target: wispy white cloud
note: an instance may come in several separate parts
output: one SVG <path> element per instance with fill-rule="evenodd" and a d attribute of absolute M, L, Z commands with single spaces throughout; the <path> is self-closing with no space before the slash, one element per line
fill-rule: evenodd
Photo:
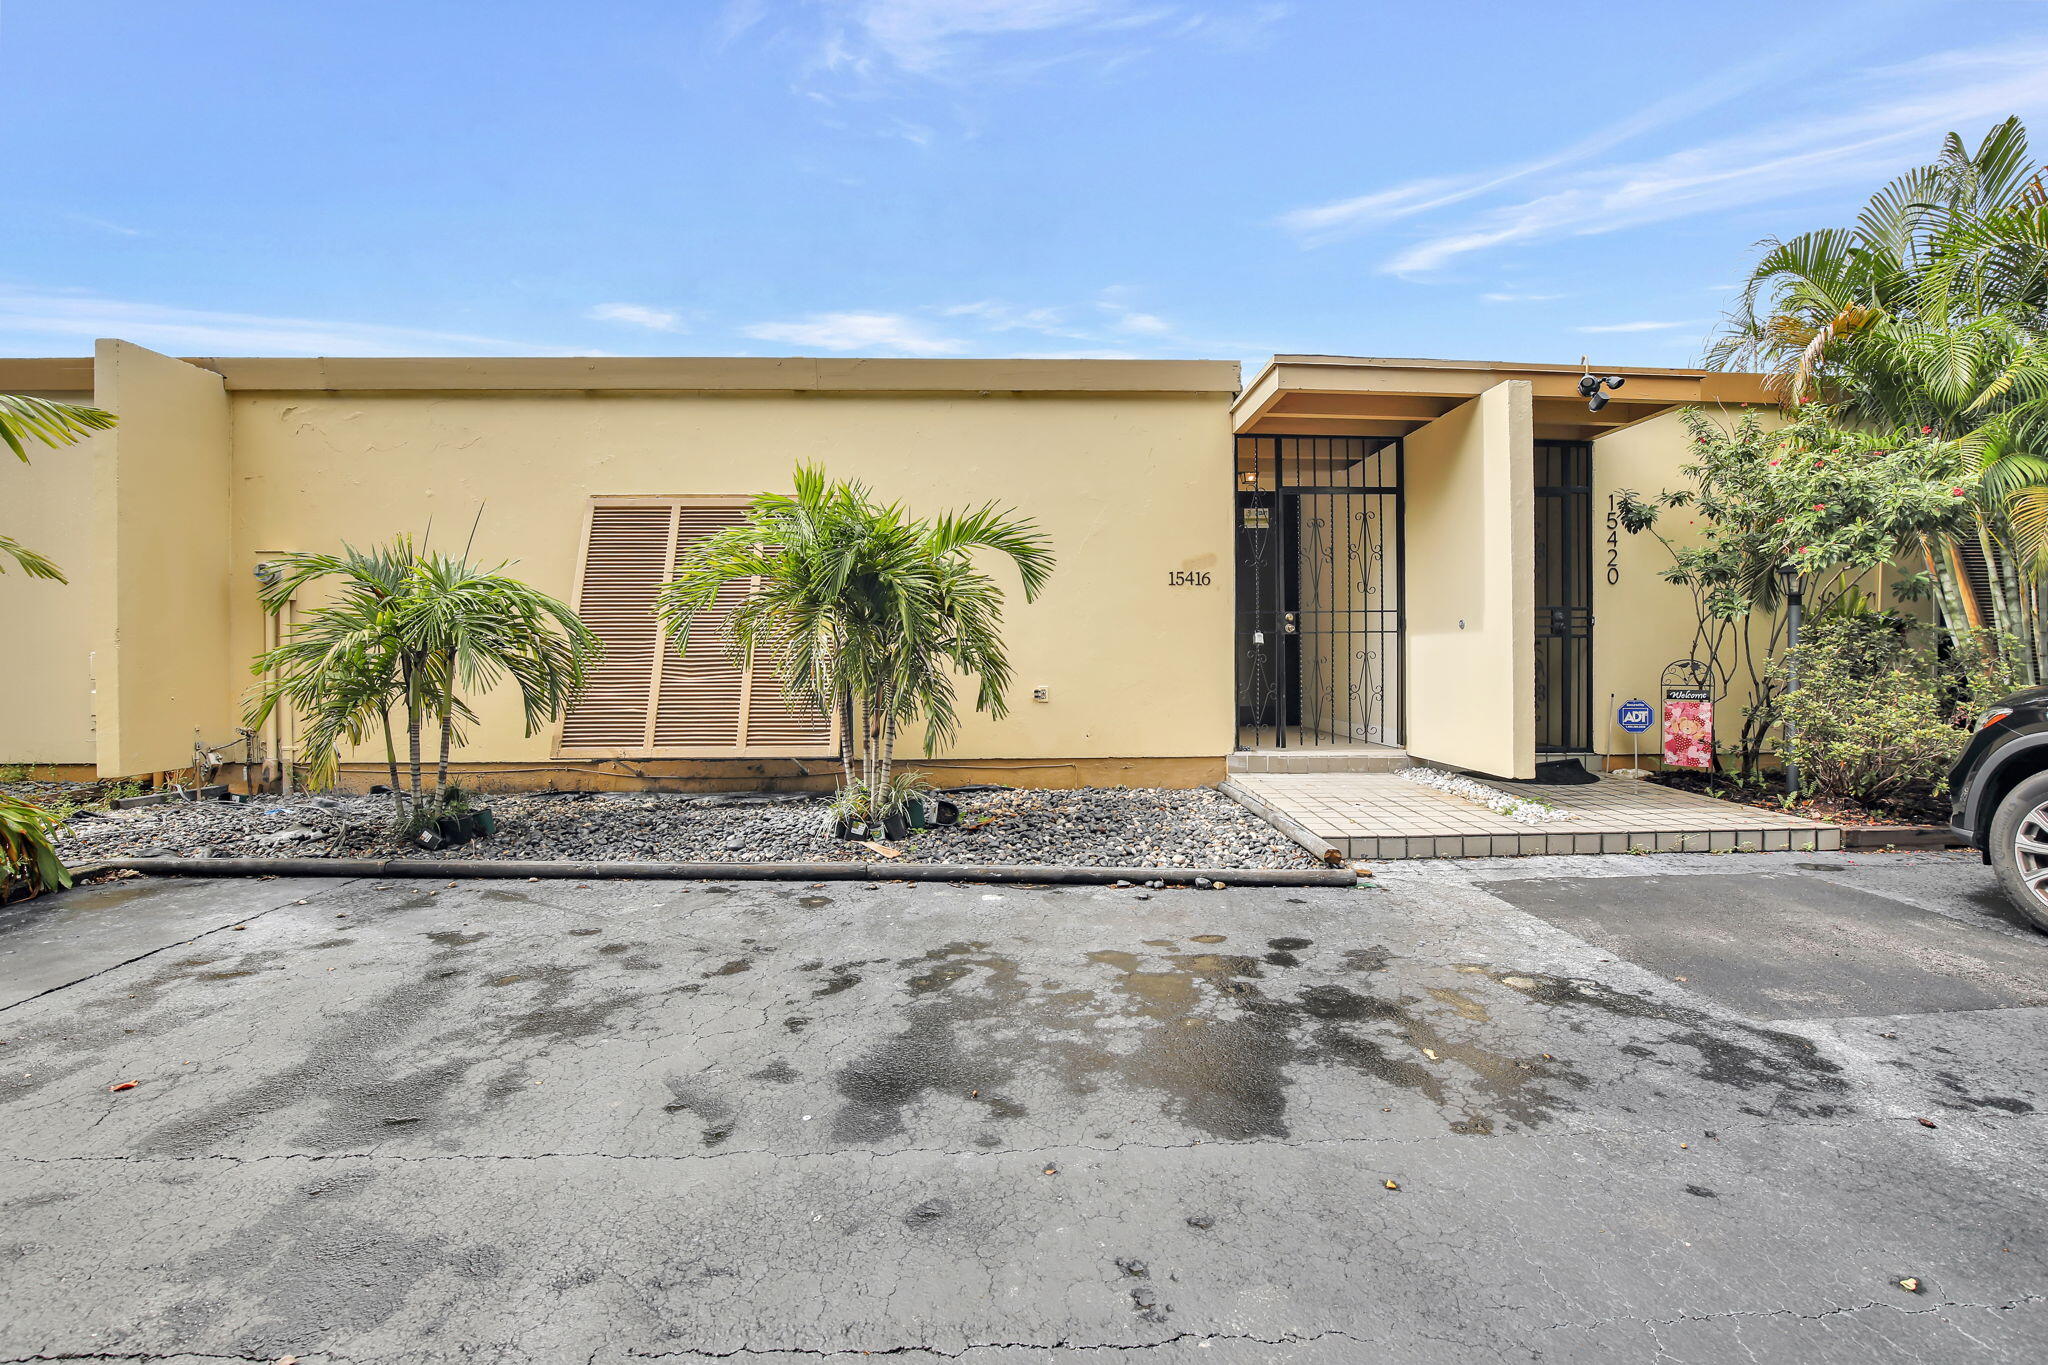
<path fill-rule="evenodd" d="M 1640 333 L 1661 331 L 1703 325 L 1697 322 L 1671 321 L 1632 321 L 1620 323 L 1579 326 L 1575 330 L 1582 333 Z"/>
<path fill-rule="evenodd" d="M 1163 338 L 1174 334 L 1176 330 L 1172 324 L 1156 314 L 1135 309 L 1131 303 L 1137 292 L 1131 286 L 1113 285 L 1100 291 L 1095 304 L 1097 312 L 1106 316 L 1113 331 L 1124 335 Z"/>
<path fill-rule="evenodd" d="M 1056 337 L 1085 338 L 1086 333 L 1076 329 L 1070 318 L 1070 310 L 1056 307 L 1022 307 L 995 300 L 980 300 L 973 302 L 944 306 L 936 310 L 941 316 L 970 319 L 981 329 L 996 332 L 1029 331 Z"/>
<path fill-rule="evenodd" d="M 1506 167 L 1456 176 L 1433 176 L 1404 184 L 1282 214 L 1278 222 L 1312 246 L 1482 196 L 1499 188 L 1601 154 L 1647 132 L 1687 119 L 1753 89 L 1790 63 L 1800 45 L 1789 44 L 1683 90 L 1672 93 L 1565 146 Z"/>
<path fill-rule="evenodd" d="M 854 311 L 817 314 L 794 320 L 757 323 L 741 329 L 744 335 L 757 339 L 837 352 L 943 356 L 971 353 L 1056 358 L 1120 358 L 1194 346 L 1167 317 L 1135 307 L 1136 288 L 1112 284 L 1087 300 L 1065 305 L 1028 305 L 990 298 L 888 311 Z"/>
<path fill-rule="evenodd" d="M 672 332 L 684 330 L 680 314 L 674 311 L 640 304 L 616 302 L 595 305 L 584 314 L 591 320 L 619 323 L 657 331 Z"/>
<path fill-rule="evenodd" d="M 1528 172 L 1520 170 L 1491 177 L 1432 177 L 1324 204 L 1291 210 L 1279 215 L 1278 225 L 1302 238 L 1307 245 L 1319 245 L 1351 233 L 1427 212 L 1473 197 L 1494 184 L 1503 183 Z"/>
<path fill-rule="evenodd" d="M 0 347 L 17 353 L 42 345 L 60 345 L 75 352 L 96 337 L 117 337 L 157 349 L 186 354 L 330 355 L 335 356 L 408 355 L 553 355 L 585 353 L 579 350 L 467 333 L 328 320 L 198 310 L 72 291 L 0 287 Z"/>
<path fill-rule="evenodd" d="M 826 41 L 825 66 L 874 74 L 882 67 L 928 77 L 1020 60 L 1014 45 L 1026 37 L 1050 37 L 1058 41 L 1051 51 L 1036 53 L 1031 60 L 1040 61 L 1120 49 L 1173 15 L 1173 7 L 1147 5 L 1129 0 L 834 0 L 827 5 L 834 19 Z"/>
<path fill-rule="evenodd" d="M 1554 301 L 1567 296 L 1560 293 L 1503 292 L 1488 292 L 1480 295 L 1482 301 L 1497 303 Z"/>
<path fill-rule="evenodd" d="M 136 237 L 149 235 L 142 229 L 134 227 L 96 216 L 77 212 L 69 212 L 64 215 L 71 221 L 117 236 Z"/>
<path fill-rule="evenodd" d="M 864 94 L 894 84 L 942 83 L 959 89 L 992 80 L 1022 79 L 1082 63 L 1107 71 L 1165 46 L 1197 44 L 1232 51 L 1258 42 L 1288 11 L 1281 2 L 1200 4 L 1192 0 L 811 0 L 769 5 L 760 0 L 728 0 L 711 25 L 714 42 L 724 45 L 744 35 L 809 51 L 806 96 L 828 101 L 850 81 Z"/>
<path fill-rule="evenodd" d="M 1119 314 L 1111 325 L 1121 332 L 1152 336 L 1165 336 L 1174 330 L 1166 320 L 1154 314 L 1134 311 L 1126 311 Z"/>
<path fill-rule="evenodd" d="M 992 333 L 1030 332 L 1054 338 L 1091 342 L 1101 347 L 1135 343 L 1138 338 L 1157 340 L 1176 335 L 1176 326 L 1160 315 L 1133 307 L 1131 301 L 1136 292 L 1128 286 L 1114 285 L 1101 290 L 1093 301 L 1085 305 L 1024 307 L 997 300 L 983 300 L 946 306 L 935 310 L 940 316 L 967 320 L 979 330 Z M 1082 354 L 1102 354 L 1093 350 Z"/>
<path fill-rule="evenodd" d="M 923 323 L 900 313 L 835 312 L 811 315 L 795 321 L 758 323 L 741 328 L 744 334 L 756 339 L 839 352 L 870 351 L 913 356 L 939 356 L 959 354 L 967 348 L 956 338 L 938 334 Z"/>
<path fill-rule="evenodd" d="M 1438 216 L 1441 224 L 1387 256 L 1381 269 L 1400 275 L 1427 274 L 1466 256 L 1500 246 L 1609 232 L 1651 223 L 1736 209 L 1836 187 L 1868 185 L 1932 155 L 1937 137 L 1952 129 L 1967 132 L 2009 114 L 2048 114 L 2048 44 L 2034 42 L 1941 53 L 1902 67 L 1861 69 L 1807 90 L 1808 102 L 1759 127 L 1646 158 L 1611 164 L 1580 164 L 1652 129 L 1675 123 L 1770 76 L 1784 60 L 1783 53 L 1760 59 L 1730 79 L 1672 97 L 1570 146 L 1499 172 L 1428 178 L 1281 215 L 1279 222 L 1309 246 L 1409 220 Z M 1473 200 L 1477 211 L 1444 213 Z"/>

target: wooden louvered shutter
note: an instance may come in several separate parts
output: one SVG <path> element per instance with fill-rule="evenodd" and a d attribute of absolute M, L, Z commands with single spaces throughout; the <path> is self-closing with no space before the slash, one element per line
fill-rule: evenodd
<path fill-rule="evenodd" d="M 672 506 L 626 506 L 599 504 L 593 506 L 577 613 L 603 644 L 603 655 L 591 670 L 588 688 L 564 718 L 563 748 L 644 750 L 649 744 L 651 686 L 657 660 L 665 645 L 653 609 L 655 596 L 671 565 L 676 509 Z"/>
<path fill-rule="evenodd" d="M 748 594 L 748 582 L 729 582 L 721 588 L 713 607 L 694 622 L 686 653 L 669 650 L 662 659 L 654 738 L 656 748 L 738 748 L 746 688 L 742 673 L 729 658 L 730 633 L 723 628 L 728 613 Z M 743 520 L 743 508 L 699 505 L 680 508 L 678 554 L 697 541 Z"/>
<path fill-rule="evenodd" d="M 593 669 L 590 687 L 563 721 L 561 753 L 656 757 L 825 756 L 837 751 L 834 720 L 791 707 L 782 695 L 772 659 L 764 651 L 746 671 L 731 661 L 725 618 L 754 585 L 745 581 L 728 584 L 694 626 L 687 651 L 679 652 L 664 639 L 652 607 L 660 586 L 672 577 L 678 558 L 693 542 L 744 520 L 744 502 L 738 499 L 604 499 L 593 504 L 578 611 L 605 645 L 605 658 Z"/>

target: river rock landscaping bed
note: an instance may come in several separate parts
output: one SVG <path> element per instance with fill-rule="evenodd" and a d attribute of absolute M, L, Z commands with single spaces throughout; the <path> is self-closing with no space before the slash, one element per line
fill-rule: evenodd
<path fill-rule="evenodd" d="M 872 845 L 836 839 L 823 830 L 825 800 L 819 796 L 777 794 L 562 793 L 491 794 L 499 832 L 495 837 L 432 853 L 399 850 L 389 833 L 392 805 L 384 796 L 255 797 L 245 804 L 210 802 L 170 804 L 75 817 L 64 829 L 58 852 L 73 865 L 114 857 L 421 857 L 469 859 L 773 862 L 883 862 Z M 961 790 L 950 795 L 961 806 L 958 825 L 921 831 L 888 847 L 906 863 L 1127 867 L 1310 868 L 1317 860 L 1236 802 L 1212 790 L 1090 789 L 1072 790 Z"/>

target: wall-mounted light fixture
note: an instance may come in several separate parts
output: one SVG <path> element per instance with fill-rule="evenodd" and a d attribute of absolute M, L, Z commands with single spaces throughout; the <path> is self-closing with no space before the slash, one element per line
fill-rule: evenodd
<path fill-rule="evenodd" d="M 1624 385 L 1625 377 L 1618 375 L 1599 376 L 1588 371 L 1578 382 L 1578 392 L 1588 400 L 1588 411 L 1599 412 L 1610 400 L 1601 389 L 1616 390 Z"/>

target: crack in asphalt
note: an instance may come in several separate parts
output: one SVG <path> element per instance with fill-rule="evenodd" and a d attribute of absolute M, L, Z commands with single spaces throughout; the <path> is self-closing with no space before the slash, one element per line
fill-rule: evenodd
<path fill-rule="evenodd" d="M 307 896 L 281 903 L 200 932 L 184 939 L 166 943 L 130 958 L 44 990 L 5 1005 L 0 1005 L 0 1014 L 94 980 L 168 951 L 188 946 L 210 936 L 232 930 L 235 925 L 247 925 L 278 911 L 325 896 L 330 892 L 344 890 L 362 879 L 348 879 L 329 885 L 322 885 Z M 8 1361 L 0 1360 L 0 1365 L 12 1365 Z"/>
<path fill-rule="evenodd" d="M 947 1359 L 962 1359 L 972 1352 L 1008 1350 L 1141 1352 L 1184 1343 L 1237 1342 L 1274 1346 L 1308 1344 L 1333 1338 L 1365 1345 L 1368 1340 L 1340 1330 L 1333 1329 L 1307 1334 L 1286 1333 L 1270 1338 L 1251 1334 L 1180 1332 L 1158 1340 L 1134 1343 L 1072 1341 L 1064 1339 L 1048 1342 L 1003 1341 L 999 1342 L 971 1342 L 956 1350 L 916 1344 L 874 1348 L 739 1347 L 731 1350 L 686 1349 L 654 1352 L 629 1349 L 626 1354 L 632 1359 L 732 1359 L 753 1356 L 797 1356 L 814 1358 L 857 1357 L 921 1354 Z"/>
<path fill-rule="evenodd" d="M 1131 1141 L 1113 1144 L 1060 1143 L 1021 1148 L 972 1148 L 908 1147 L 879 1150 L 845 1148 L 792 1152 L 758 1149 L 656 1153 L 588 1151 L 521 1153 L 410 1153 L 367 1150 L 316 1153 L 290 1152 L 252 1154 L 200 1153 L 181 1155 L 85 1154 L 45 1157 L 0 1152 L 0 1161 L 39 1165 L 82 1163 L 171 1164 L 193 1162 L 222 1162 L 240 1165 L 286 1161 L 367 1160 L 412 1163 L 570 1160 L 707 1162 L 741 1158 L 795 1161 L 859 1157 L 870 1160 L 922 1157 L 970 1158 L 1031 1157 L 1068 1152 L 1114 1154 L 1128 1150 L 1152 1151 L 1308 1148 L 1368 1144 L 1395 1146 L 1437 1145 L 1442 1137 L 1428 1135 L 1365 1135 L 1259 1140 L 1199 1139 L 1182 1142 Z M 1825 1120 L 1786 1119 L 1722 1123 L 1713 1130 L 1717 1135 L 1761 1133 L 1782 1129 L 1820 1128 L 1842 1130 L 1865 1125 L 1890 1126 L 1918 1125 L 1915 1115 L 1864 1115 Z M 1701 1131 L 1690 1126 L 1665 1129 L 1572 1129 L 1539 1134 L 1486 1135 L 1485 1141 L 1506 1136 L 1517 1142 L 1665 1139 Z M 1996 1112 L 1971 1115 L 1972 1119 L 1998 1124 L 2048 1120 L 2048 1110 L 2019 1114 Z"/>
<path fill-rule="evenodd" d="M 271 1355 L 256 1356 L 187 1350 L 159 1352 L 60 1352 L 0 1358 L 0 1365 L 37 1365 L 42 1362 L 99 1361 L 112 1362 L 127 1362 L 131 1365 L 145 1365 L 149 1362 L 171 1360 L 212 1360 L 232 1362 L 247 1362 L 251 1365 L 274 1365 L 278 1357 Z M 314 1365 L 318 1362 L 337 1362 L 341 1365 L 351 1365 L 351 1358 L 327 1352 L 316 1351 L 293 1358 L 307 1365 Z"/>

